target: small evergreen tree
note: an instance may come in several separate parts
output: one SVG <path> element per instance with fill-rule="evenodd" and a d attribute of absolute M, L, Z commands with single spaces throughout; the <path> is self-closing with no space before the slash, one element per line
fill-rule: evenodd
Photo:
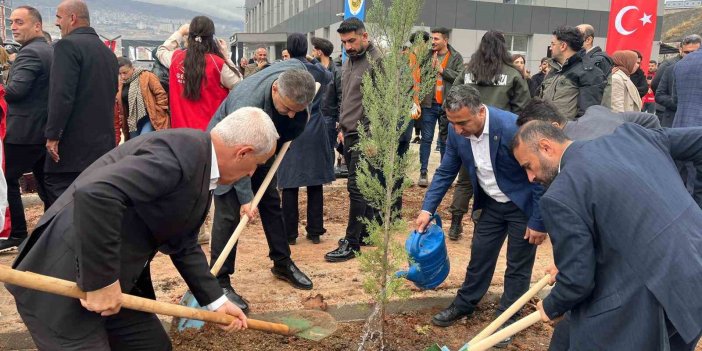
<path fill-rule="evenodd" d="M 365 291 L 373 296 L 375 303 L 373 311 L 366 322 L 359 349 L 383 350 L 385 346 L 384 335 L 384 323 L 387 303 L 391 297 L 408 297 L 409 293 L 404 284 L 404 279 L 395 277 L 395 272 L 407 262 L 407 255 L 399 237 L 407 234 L 407 227 L 398 208 L 394 205 L 402 200 L 403 191 L 412 184 L 406 173 L 414 162 L 410 162 L 410 154 L 400 157 L 398 153 L 399 140 L 411 123 L 410 113 L 414 102 L 431 92 L 435 85 L 437 70 L 431 66 L 429 55 L 430 45 L 419 34 L 411 48 L 406 46 L 423 5 L 423 0 L 392 0 L 389 8 L 384 6 L 383 1 L 377 0 L 369 11 L 366 26 L 375 43 L 383 52 L 381 63 L 372 63 L 372 74 L 366 74 L 362 79 L 363 107 L 370 123 L 367 128 L 359 128 L 359 148 L 361 152 L 358 173 L 358 184 L 361 192 L 378 214 L 375 219 L 364 221 L 370 235 L 365 241 L 376 248 L 362 253 L 359 257 L 361 269 L 365 276 L 363 284 Z"/>

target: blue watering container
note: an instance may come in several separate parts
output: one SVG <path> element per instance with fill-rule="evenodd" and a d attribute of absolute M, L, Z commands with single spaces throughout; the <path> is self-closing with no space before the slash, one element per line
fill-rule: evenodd
<path fill-rule="evenodd" d="M 450 268 L 450 262 L 449 260 L 440 218 L 436 213 L 431 218 L 429 224 L 424 233 L 420 233 L 415 230 L 411 232 L 405 243 L 406 250 L 412 261 L 408 270 L 397 272 L 395 276 L 403 276 L 412 282 L 421 289 L 433 289 L 442 283 L 448 275 Z M 431 223 L 433 219 L 436 223 Z"/>

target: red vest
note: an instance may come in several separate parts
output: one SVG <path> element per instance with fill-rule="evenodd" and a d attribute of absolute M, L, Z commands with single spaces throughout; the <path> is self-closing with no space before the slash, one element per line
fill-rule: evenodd
<path fill-rule="evenodd" d="M 171 113 L 171 128 L 190 128 L 199 129 L 205 131 L 212 117 L 220 105 L 227 97 L 229 90 L 221 85 L 221 72 L 225 63 L 223 59 L 213 54 L 205 54 L 205 75 L 202 80 L 200 91 L 200 100 L 194 101 L 185 98 L 184 93 L 185 88 L 184 81 L 184 70 L 185 50 L 176 50 L 173 55 L 169 74 L 170 86 L 169 97 Z"/>

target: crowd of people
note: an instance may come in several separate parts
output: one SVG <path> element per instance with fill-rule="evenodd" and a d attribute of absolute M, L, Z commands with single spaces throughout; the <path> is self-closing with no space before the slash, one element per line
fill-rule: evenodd
<path fill-rule="evenodd" d="M 317 245 L 325 235 L 323 186 L 335 180 L 335 152 L 342 156 L 348 171 L 349 212 L 346 230 L 335 249 L 322 255 L 327 262 L 343 262 L 356 258 L 368 233 L 363 221 L 379 216 L 358 187 L 359 129 L 369 123 L 363 106 L 362 77 L 383 61 L 383 54 L 358 18 L 344 19 L 337 31 L 348 59 L 333 59 L 334 45 L 327 39 L 290 34 L 281 61 L 271 62 L 264 46 L 234 64 L 227 42 L 216 39 L 213 20 L 201 15 L 179 28 L 154 51 L 160 71 L 137 68 L 128 58 L 118 57 L 97 38 L 84 0 L 65 0 L 57 7 L 56 20 L 62 39 L 54 43 L 44 37 L 42 16 L 31 6 L 18 6 L 11 14 L 11 29 L 21 49 L 13 55 L 0 95 L 6 133 L 2 135 L 10 235 L 0 243 L 0 252 L 20 247 L 14 268 L 75 281 L 88 296 L 80 302 L 8 285 L 36 345 L 46 350 L 171 349 L 167 335 L 153 314 L 121 310 L 121 291 L 155 299 L 148 265 L 158 251 L 169 256 L 202 307 L 237 317 L 225 330 L 245 329 L 249 304 L 230 283 L 235 270 L 236 247 L 228 254 L 219 273 L 211 276 L 198 236 L 214 202 L 210 249 L 214 265 L 243 216 L 260 216 L 272 263 L 271 273 L 298 289 L 313 290 L 313 282 L 294 262 L 289 248 L 299 240 L 299 190 L 307 188 L 305 239 Z M 408 65 L 431 65 L 433 90 L 425 96 L 414 96 L 413 125 L 400 136 L 398 155 L 408 153 L 414 128 L 419 148 L 419 186 L 428 188 L 415 226 L 423 232 L 451 185 L 455 183 L 448 238 L 460 241 L 467 213 L 475 224 L 465 278 L 452 303 L 432 318 L 433 325 L 447 327 L 471 315 L 491 284 L 501 247 L 507 239 L 505 283 L 496 313 L 504 311 L 529 288 L 538 245 L 551 238 L 555 261 L 549 271 L 557 285 L 538 307 L 544 321 L 563 318 L 554 332 L 550 350 L 692 350 L 702 334 L 702 264 L 700 260 L 702 212 L 702 130 L 699 116 L 702 86 L 696 78 L 702 69 L 701 37 L 690 34 L 681 43 L 679 56 L 660 64 L 650 61 L 647 76 L 641 68 L 642 54 L 625 49 L 609 55 L 593 44 L 596 29 L 584 23 L 576 27 L 561 26 L 552 31 L 551 57 L 541 59 L 538 73 L 530 75 L 523 55 L 509 53 L 503 32 L 487 31 L 468 62 L 449 42 L 449 29 L 439 28 L 413 33 L 409 42 L 428 45 L 428 57 L 408 57 Z M 25 172 L 32 172 L 46 213 L 29 236 L 18 182 Z M 291 143 L 272 182 L 264 184 L 274 157 L 287 141 Z M 437 128 L 441 164 L 432 175 L 428 165 Z M 256 208 L 252 204 L 255 192 L 263 194 Z"/>

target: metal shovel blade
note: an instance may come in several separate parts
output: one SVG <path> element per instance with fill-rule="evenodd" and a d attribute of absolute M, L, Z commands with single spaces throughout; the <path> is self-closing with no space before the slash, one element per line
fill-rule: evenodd
<path fill-rule="evenodd" d="M 296 311 L 274 312 L 265 315 L 264 319 L 270 322 L 285 324 L 290 328 L 291 334 L 304 339 L 315 341 L 321 340 L 334 333 L 337 328 L 337 322 L 329 313 L 318 310 L 300 310 Z"/>
<path fill-rule="evenodd" d="M 179 333 L 188 328 L 194 328 L 199 329 L 203 327 L 206 322 L 198 320 L 174 317 L 172 323 L 176 325 Z M 201 309 L 205 309 L 200 306 L 193 294 L 188 290 L 183 296 L 179 304 L 184 306 Z"/>
<path fill-rule="evenodd" d="M 315 341 L 321 340 L 335 332 L 337 328 L 337 322 L 329 313 L 317 310 L 301 310 L 297 311 L 273 312 L 264 314 L 262 319 L 268 322 L 284 324 L 290 328 L 290 334 L 305 339 Z M 199 329 L 203 327 L 205 322 L 199 320 L 173 317 L 173 323 L 179 332 L 189 328 L 194 328 Z M 203 309 L 189 290 L 181 299 L 180 304 L 186 306 L 201 309 Z"/>

